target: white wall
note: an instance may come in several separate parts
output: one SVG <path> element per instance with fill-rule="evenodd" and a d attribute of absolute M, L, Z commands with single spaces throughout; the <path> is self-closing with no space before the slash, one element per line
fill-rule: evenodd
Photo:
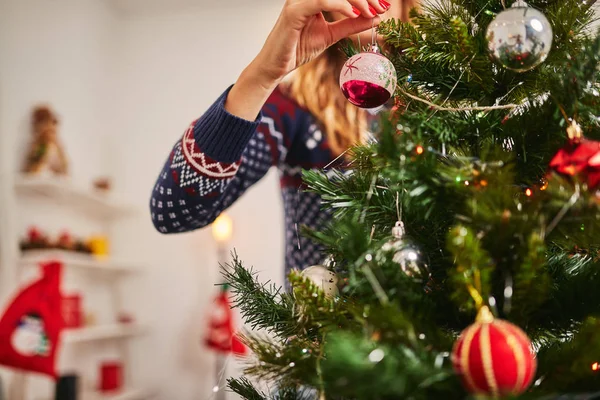
<path fill-rule="evenodd" d="M 72 181 L 90 188 L 92 178 L 105 174 L 109 165 L 107 142 L 113 131 L 113 104 L 108 101 L 107 82 L 111 82 L 114 74 L 117 37 L 114 30 L 117 21 L 112 10 L 106 2 L 94 0 L 3 0 L 0 4 L 0 175 L 0 205 L 2 221 L 0 235 L 0 276 L 2 280 L 1 305 L 17 290 L 17 281 L 23 283 L 24 277 L 35 275 L 35 269 L 24 271 L 16 268 L 17 238 L 25 232 L 28 225 L 35 224 L 55 234 L 65 228 L 76 234 L 85 235 L 105 229 L 104 223 L 87 219 L 60 206 L 54 206 L 41 201 L 17 199 L 12 189 L 16 174 L 20 171 L 30 139 L 30 114 L 33 107 L 40 103 L 50 104 L 59 115 L 61 139 L 69 155 Z M 96 281 L 87 286 L 98 286 L 98 292 L 86 289 L 85 304 L 105 321 L 112 318 L 106 305 L 108 296 Z M 54 384 L 48 379 L 35 376 L 29 379 L 28 399 L 51 397 Z M 79 291 L 86 278 L 77 279 L 67 270 L 62 289 Z M 98 370 L 98 359 L 86 358 L 79 367 L 90 372 L 85 386 L 93 384 L 93 374 Z M 102 358 L 114 353 L 115 348 L 107 348 L 94 356 Z M 74 365 L 65 359 L 63 351 L 59 367 L 69 369 Z M 81 355 L 88 350 L 75 350 Z M 8 375 L 3 368 L 3 377 Z M 97 301 L 91 301 L 97 295 Z"/>
<path fill-rule="evenodd" d="M 198 117 L 237 76 L 260 48 L 281 7 L 279 0 L 223 3 L 179 1 L 175 10 L 167 2 L 153 2 L 153 7 L 145 7 L 143 2 L 91 0 L 0 0 L 0 195 L 12 186 L 14 175 L 20 167 L 29 137 L 29 117 L 32 106 L 41 101 L 50 103 L 61 116 L 61 136 L 69 154 L 74 181 L 87 185 L 94 176 L 105 174 L 113 176 L 116 191 L 139 207 L 138 215 L 117 225 L 112 232 L 114 253 L 128 256 L 142 264 L 148 273 L 144 276 L 124 283 L 125 299 L 141 320 L 152 322 L 153 334 L 132 344 L 136 382 L 159 388 L 159 399 L 193 400 L 209 398 L 214 384 L 214 358 L 201 342 L 219 277 L 215 249 L 209 230 L 165 237 L 154 231 L 148 213 L 148 200 L 154 180 L 172 146 L 189 122 Z M 273 171 L 229 210 L 236 226 L 232 245 L 244 261 L 261 272 L 261 279 L 283 283 L 283 239 L 282 214 L 277 176 Z M 28 214 L 21 213 L 9 227 L 5 224 L 16 205 L 13 197 L 0 197 L 0 239 L 19 233 L 31 222 Z M 4 261 L 13 259 L 15 246 L 6 240 L 0 240 L 0 278 L 4 284 L 15 270 Z M 50 223 L 59 228 L 67 215 L 56 214 Z M 30 206 L 37 217 L 49 211 L 39 204 Z"/>
<path fill-rule="evenodd" d="M 138 299 L 150 299 L 145 309 L 156 324 L 152 354 L 156 364 L 145 376 L 154 377 L 161 383 L 161 399 L 191 400 L 208 398 L 214 383 L 213 374 L 214 359 L 200 342 L 206 325 L 206 316 L 217 290 L 213 285 L 219 280 L 215 250 L 209 230 L 165 237 L 153 231 L 147 211 L 148 199 L 155 179 L 172 146 L 192 120 L 198 117 L 237 76 L 260 48 L 278 14 L 281 5 L 279 1 L 234 2 L 228 6 L 220 2 L 207 2 L 175 11 L 161 10 L 146 10 L 124 17 L 120 58 L 122 72 L 114 96 L 120 103 L 119 126 L 115 133 L 114 162 L 117 187 L 141 208 L 141 213 L 133 227 L 137 233 L 124 231 L 118 232 L 128 238 L 127 245 L 142 255 L 151 275 L 145 294 Z M 233 219 L 235 232 L 232 245 L 244 261 L 262 271 L 261 278 L 283 282 L 283 240 L 282 211 L 276 173 L 272 173 L 248 192 L 229 212 Z"/>

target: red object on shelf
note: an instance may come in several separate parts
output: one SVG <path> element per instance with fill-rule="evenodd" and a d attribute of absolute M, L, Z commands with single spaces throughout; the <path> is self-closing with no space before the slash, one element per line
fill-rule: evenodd
<path fill-rule="evenodd" d="M 28 240 L 33 243 L 38 242 L 42 239 L 44 238 L 44 236 L 39 229 L 35 226 L 31 226 L 28 231 Z"/>
<path fill-rule="evenodd" d="M 60 310 L 61 305 L 60 282 L 62 265 L 58 262 L 50 262 L 41 265 L 42 277 L 20 291 L 8 307 L 0 319 L 0 364 L 26 371 L 37 372 L 56 378 L 57 374 L 55 366 L 55 361 L 60 340 L 60 334 L 63 328 L 63 322 Z"/>
<path fill-rule="evenodd" d="M 223 288 L 215 300 L 215 308 L 210 319 L 210 324 L 208 333 L 205 339 L 205 344 L 210 348 L 219 352 L 228 353 L 232 352 L 237 355 L 245 355 L 247 351 L 246 346 L 241 342 L 234 329 L 233 324 L 233 314 L 228 296 L 227 287 L 223 285 Z"/>
<path fill-rule="evenodd" d="M 61 309 L 64 322 L 66 328 L 78 328 L 83 326 L 83 313 L 81 303 L 82 305 L 82 299 L 80 294 L 73 294 L 73 295 L 62 296 L 62 307 Z"/>
<path fill-rule="evenodd" d="M 101 364 L 100 373 L 100 377 L 99 390 L 102 392 L 109 392 L 122 389 L 123 385 L 123 366 L 122 362 L 118 361 L 112 361 L 110 362 L 105 362 Z"/>

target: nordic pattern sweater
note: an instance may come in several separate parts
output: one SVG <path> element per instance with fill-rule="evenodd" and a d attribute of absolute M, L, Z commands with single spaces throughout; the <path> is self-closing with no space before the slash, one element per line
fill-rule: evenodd
<path fill-rule="evenodd" d="M 316 229 L 322 228 L 331 217 L 330 212 L 322 210 L 320 196 L 302 190 L 302 169 L 321 169 L 331 163 L 334 158 L 325 135 L 312 115 L 279 90 L 274 90 L 255 121 L 248 121 L 228 113 L 224 107 L 229 88 L 217 100 L 201 117 L 192 123 L 172 150 L 154 186 L 150 203 L 152 222 L 160 233 L 179 233 L 201 228 L 208 225 L 224 210 L 230 206 L 273 167 L 278 168 L 285 215 L 285 270 L 302 269 L 322 262 L 324 257 L 318 245 L 296 233 L 296 228 L 304 225 Z"/>

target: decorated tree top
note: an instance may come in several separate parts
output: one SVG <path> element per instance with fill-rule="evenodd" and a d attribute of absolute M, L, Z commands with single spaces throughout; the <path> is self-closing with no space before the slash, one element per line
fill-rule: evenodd
<path fill-rule="evenodd" d="M 231 388 L 246 399 L 276 399 L 325 398 L 329 399 L 468 398 L 468 393 L 546 399 L 600 391 L 600 214 L 597 190 L 600 186 L 600 89 L 599 83 L 600 38 L 590 31 L 594 1 L 568 0 L 533 0 L 527 3 L 506 0 L 438 0 L 411 12 L 412 23 L 387 21 L 378 26 L 388 45 L 387 55 L 397 70 L 395 107 L 381 119 L 378 142 L 352 149 L 347 166 L 337 174 L 307 170 L 304 181 L 336 215 L 329 227 L 321 232 L 303 232 L 326 247 L 340 286 L 339 296 L 325 296 L 319 283 L 292 272 L 293 295 L 263 284 L 236 258 L 225 273 L 248 324 L 269 331 L 268 336 L 249 334 L 246 341 L 259 360 L 250 362 L 246 373 L 273 382 L 277 393 L 261 393 L 246 379 L 230 381 Z"/>

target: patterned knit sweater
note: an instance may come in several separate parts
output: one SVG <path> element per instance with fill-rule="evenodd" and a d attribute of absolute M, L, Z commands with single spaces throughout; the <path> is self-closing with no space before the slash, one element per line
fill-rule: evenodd
<path fill-rule="evenodd" d="M 205 114 L 191 124 L 182 137 L 175 145 L 156 182 L 150 202 L 152 220 L 158 232 L 171 233 L 183 232 L 201 228 L 211 223 L 220 213 L 231 205 L 252 185 L 264 176 L 271 167 L 276 167 L 279 171 L 285 214 L 285 262 L 286 272 L 293 268 L 300 269 L 322 262 L 324 258 L 320 248 L 310 240 L 297 234 L 297 229 L 302 225 L 317 229 L 321 228 L 331 217 L 330 213 L 320 209 L 320 199 L 318 195 L 301 190 L 302 182 L 301 175 L 302 169 L 320 169 L 330 164 L 333 158 L 327 139 L 312 115 L 277 89 L 268 99 L 256 121 L 252 122 L 237 117 L 227 112 L 224 108 L 229 89 L 217 99 Z"/>

